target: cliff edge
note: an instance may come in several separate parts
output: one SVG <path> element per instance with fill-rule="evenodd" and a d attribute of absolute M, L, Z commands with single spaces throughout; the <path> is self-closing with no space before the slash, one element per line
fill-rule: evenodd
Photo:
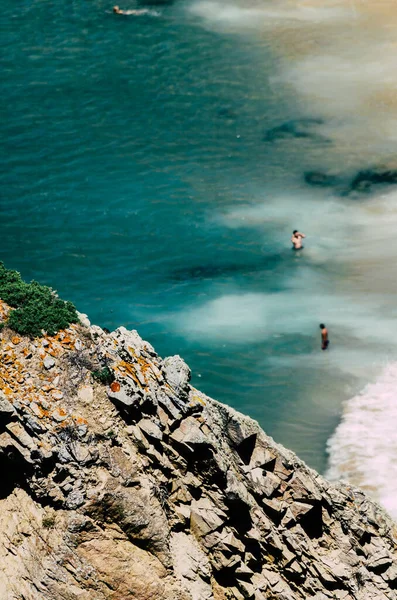
<path fill-rule="evenodd" d="M 124 327 L 108 334 L 81 316 L 81 322 L 55 334 L 32 340 L 4 328 L 0 336 L 0 458 L 3 481 L 0 491 L 0 598 L 10 600 L 307 600 L 397 600 L 397 527 L 383 510 L 358 490 L 345 485 L 332 485 L 267 436 L 255 421 L 211 399 L 190 385 L 190 370 L 179 356 L 161 359 L 151 345 Z M 10 309 L 1 302 L 0 317 L 5 320 Z"/>

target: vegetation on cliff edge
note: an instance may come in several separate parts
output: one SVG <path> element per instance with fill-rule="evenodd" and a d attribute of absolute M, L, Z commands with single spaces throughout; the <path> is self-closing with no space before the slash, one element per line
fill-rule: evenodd
<path fill-rule="evenodd" d="M 18 272 L 7 269 L 0 261 L 0 299 L 16 310 L 11 311 L 8 318 L 7 325 L 19 334 L 37 338 L 42 335 L 43 329 L 48 335 L 53 335 L 61 329 L 67 328 L 70 324 L 79 321 L 76 309 L 71 302 L 60 300 L 55 291 L 34 281 L 30 283 L 25 283 Z"/>

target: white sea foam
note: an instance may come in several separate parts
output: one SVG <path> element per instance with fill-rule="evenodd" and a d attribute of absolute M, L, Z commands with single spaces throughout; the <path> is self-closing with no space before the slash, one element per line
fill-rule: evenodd
<path fill-rule="evenodd" d="M 375 383 L 366 386 L 364 390 L 346 403 L 342 420 L 335 433 L 328 443 L 329 459 L 329 469 L 326 475 L 331 480 L 345 480 L 366 490 L 389 511 L 393 517 L 397 519 L 397 362 L 387 366 Z"/>
<path fill-rule="evenodd" d="M 237 4 L 217 2 L 208 0 L 199 0 L 189 5 L 190 12 L 215 25 L 224 27 L 237 26 L 241 30 L 248 28 L 274 28 L 286 21 L 291 24 L 298 23 L 314 23 L 336 21 L 340 21 L 347 18 L 351 11 L 342 7 L 312 6 L 304 5 L 293 7 L 282 2 L 274 2 L 266 6 L 253 2 L 249 6 L 245 1 L 244 6 Z"/>
<path fill-rule="evenodd" d="M 339 336 L 338 351 L 338 359 L 341 365 L 346 361 L 342 351 L 351 352 L 350 345 L 365 343 L 372 355 L 371 343 L 383 347 L 385 352 L 396 351 L 396 343 L 390 339 L 390 332 L 394 324 L 394 314 L 384 306 L 379 311 L 379 297 L 362 299 L 357 295 L 346 296 L 333 293 L 312 293 L 316 287 L 321 288 L 324 282 L 324 276 L 309 272 L 307 279 L 300 273 L 298 280 L 289 280 L 286 290 L 274 294 L 234 292 L 220 295 L 206 302 L 197 304 L 176 317 L 174 326 L 191 338 L 222 339 L 248 345 L 255 341 L 263 340 L 274 335 L 287 335 L 294 334 L 306 336 L 316 336 L 318 325 L 327 315 L 326 321 Z"/>
<path fill-rule="evenodd" d="M 192 308 L 182 315 L 178 315 L 175 320 L 175 327 L 179 328 L 186 336 L 197 338 L 211 338 L 217 340 L 239 342 L 246 343 L 247 339 L 258 341 L 265 338 L 268 334 L 269 318 L 268 302 L 266 302 L 266 296 L 262 294 L 251 294 L 231 294 L 218 297 L 208 302 Z"/>
<path fill-rule="evenodd" d="M 309 235 L 305 243 L 305 254 L 311 261 L 318 262 L 331 260 L 338 263 L 350 263 L 355 266 L 361 265 L 362 273 L 385 275 L 384 282 L 389 282 L 391 273 L 397 270 L 390 262 L 390 256 L 397 256 L 397 239 L 395 234 L 397 226 L 397 192 L 393 191 L 375 196 L 367 200 L 356 203 L 337 198 L 329 194 L 311 192 L 307 189 L 286 195 L 274 193 L 265 196 L 264 200 L 256 199 L 257 203 L 250 206 L 232 207 L 213 217 L 220 223 L 231 228 L 251 227 L 258 229 L 265 238 L 270 228 L 277 250 L 284 248 L 293 228 L 299 228 Z M 372 278 L 366 277 L 372 291 L 382 292 L 381 287 L 374 286 Z M 392 289 L 397 292 L 397 287 Z"/>

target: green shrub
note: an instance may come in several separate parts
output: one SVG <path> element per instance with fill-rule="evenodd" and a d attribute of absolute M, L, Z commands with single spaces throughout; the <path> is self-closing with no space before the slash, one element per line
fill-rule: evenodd
<path fill-rule="evenodd" d="M 78 321 L 76 309 L 72 303 L 61 300 L 53 290 L 34 281 L 28 284 L 24 282 L 18 272 L 6 269 L 4 264 L 0 262 L 0 298 L 15 310 L 10 312 L 7 325 L 19 334 L 31 337 L 40 337 L 43 329 L 49 335 L 53 335 L 61 329 L 67 328 L 70 324 Z"/>
<path fill-rule="evenodd" d="M 43 528 L 50 529 L 52 529 L 55 525 L 56 520 L 54 515 L 51 515 L 47 516 L 42 519 L 42 524 Z"/>
<path fill-rule="evenodd" d="M 92 375 L 95 380 L 98 381 L 104 385 L 110 385 L 115 379 L 114 373 L 113 373 L 107 366 L 99 370 L 96 370 L 92 371 Z"/>

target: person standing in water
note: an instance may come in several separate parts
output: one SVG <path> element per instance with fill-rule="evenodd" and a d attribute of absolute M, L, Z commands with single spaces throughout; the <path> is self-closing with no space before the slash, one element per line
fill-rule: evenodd
<path fill-rule="evenodd" d="M 321 325 L 320 323 L 321 335 L 321 348 L 322 350 L 326 350 L 327 349 L 329 345 L 328 332 L 326 326 L 322 323 Z"/>
<path fill-rule="evenodd" d="M 293 245 L 293 250 L 299 250 L 303 249 L 302 240 L 302 239 L 306 237 L 305 234 L 302 233 L 297 230 L 294 230 L 291 239 L 291 241 Z"/>

